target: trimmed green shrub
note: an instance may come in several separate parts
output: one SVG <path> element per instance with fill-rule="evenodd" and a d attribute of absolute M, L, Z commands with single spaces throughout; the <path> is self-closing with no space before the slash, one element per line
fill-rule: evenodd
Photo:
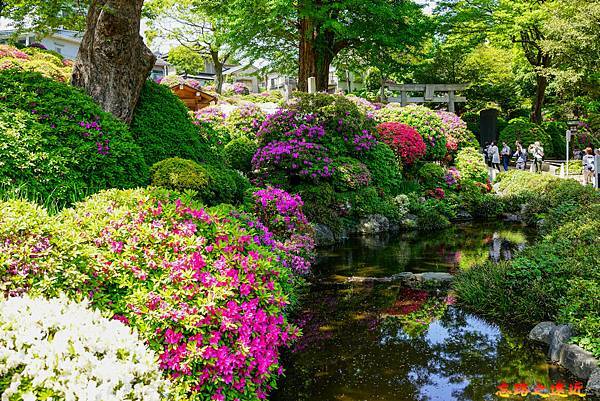
<path fill-rule="evenodd" d="M 378 143 L 362 160 L 371 173 L 372 183 L 380 192 L 390 196 L 400 195 L 403 181 L 398 161 L 394 153 L 389 146 L 383 143 Z"/>
<path fill-rule="evenodd" d="M 444 178 L 445 176 L 445 172 L 444 168 L 437 164 L 433 163 L 424 163 L 420 168 L 417 173 L 419 181 L 424 188 L 430 188 L 441 187 L 445 182 Z"/>
<path fill-rule="evenodd" d="M 148 169 L 139 146 L 135 143 L 126 125 L 110 114 L 103 112 L 97 104 L 80 90 L 69 85 L 60 83 L 36 73 L 7 70 L 0 72 L 0 191 L 8 195 L 14 195 L 46 203 L 54 203 L 57 207 L 75 202 L 90 194 L 106 188 L 130 188 L 145 184 L 148 178 Z"/>
<path fill-rule="evenodd" d="M 553 154 L 553 145 L 549 134 L 540 126 L 531 122 L 525 118 L 515 118 L 517 119 L 510 120 L 506 128 L 502 130 L 499 136 L 499 143 L 505 142 L 513 148 L 516 141 L 519 140 L 525 148 L 537 141 L 541 142 L 546 156 Z"/>
<path fill-rule="evenodd" d="M 201 136 L 200 128 L 193 123 L 187 108 L 183 103 L 167 86 L 161 85 L 149 80 L 144 85 L 130 128 L 134 138 L 141 147 L 148 166 L 171 157 L 179 157 L 200 162 L 214 162 L 216 157 Z"/>
<path fill-rule="evenodd" d="M 245 137 L 241 137 L 231 141 L 224 147 L 223 156 L 227 165 L 233 169 L 246 173 L 250 172 L 252 169 L 252 159 L 258 148 L 256 142 Z"/>
<path fill-rule="evenodd" d="M 343 157 L 336 160 L 333 164 L 334 171 L 333 178 L 333 182 L 334 188 L 338 191 L 351 191 L 369 186 L 371 182 L 371 173 L 365 164 L 356 159 L 347 157 Z"/>
<path fill-rule="evenodd" d="M 566 151 L 566 132 L 568 128 L 567 124 L 563 122 L 542 122 L 542 127 L 549 136 L 551 141 L 552 147 L 552 152 L 545 151 L 546 156 L 560 158 L 564 159 Z"/>
<path fill-rule="evenodd" d="M 245 192 L 250 186 L 249 181 L 235 171 L 209 165 L 202 165 L 190 160 L 178 158 L 170 158 L 157 163 L 151 167 L 152 181 L 153 185 L 182 192 L 193 191 L 198 198 L 209 205 L 215 205 L 221 203 L 229 203 L 233 204 L 242 202 Z"/>
<path fill-rule="evenodd" d="M 456 168 L 459 170 L 462 180 L 477 182 L 482 183 L 486 183 L 489 175 L 488 168 L 484 161 L 483 156 L 477 149 L 471 148 L 463 148 L 458 153 L 456 157 Z"/>

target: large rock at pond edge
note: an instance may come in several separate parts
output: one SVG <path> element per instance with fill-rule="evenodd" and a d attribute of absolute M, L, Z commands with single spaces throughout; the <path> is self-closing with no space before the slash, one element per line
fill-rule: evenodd
<path fill-rule="evenodd" d="M 462 209 L 457 212 L 455 220 L 460 221 L 462 221 L 473 220 L 473 216 L 466 210 Z"/>
<path fill-rule="evenodd" d="M 586 386 L 586 393 L 592 396 L 596 396 L 600 397 L 600 368 L 596 368 L 592 373 L 590 376 Z"/>
<path fill-rule="evenodd" d="M 356 230 L 358 233 L 365 234 L 375 234 L 389 231 L 390 225 L 389 221 L 384 215 L 374 214 L 361 219 L 358 224 Z"/>
<path fill-rule="evenodd" d="M 522 222 L 522 216 L 518 214 L 509 213 L 504 215 L 503 221 L 508 222 Z"/>
<path fill-rule="evenodd" d="M 566 368 L 576 376 L 583 379 L 588 379 L 597 368 L 598 362 L 593 356 L 593 354 L 576 345 L 570 344 L 564 344 L 561 348 L 558 361 L 562 366 Z"/>
<path fill-rule="evenodd" d="M 452 274 L 447 273 L 431 272 L 421 273 L 420 275 L 423 282 L 431 282 L 437 284 L 444 284 L 452 282 L 453 278 Z"/>
<path fill-rule="evenodd" d="M 550 344 L 552 334 L 556 327 L 557 327 L 555 323 L 551 322 L 541 322 L 532 329 L 528 336 L 530 340 L 541 342 L 546 344 Z"/>
<path fill-rule="evenodd" d="M 560 362 L 560 358 L 561 350 L 562 346 L 573 336 L 572 328 L 568 325 L 560 325 L 555 328 L 552 333 L 550 339 L 550 347 L 548 352 L 548 356 L 552 362 Z"/>
<path fill-rule="evenodd" d="M 333 233 L 331 229 L 325 225 L 321 224 L 314 224 L 315 236 L 315 240 L 316 246 L 320 247 L 333 245 L 336 241 Z"/>

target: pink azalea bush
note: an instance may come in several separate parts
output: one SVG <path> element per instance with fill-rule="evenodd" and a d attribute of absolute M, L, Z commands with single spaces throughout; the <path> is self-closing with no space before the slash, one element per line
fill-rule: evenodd
<path fill-rule="evenodd" d="M 268 210 L 263 216 L 278 217 L 274 233 L 260 220 L 251 215 L 224 209 L 203 209 L 177 194 L 157 189 L 113 190 L 102 192 L 54 217 L 27 202 L 2 203 L 0 210 L 0 243 L 3 248 L 0 257 L 0 290 L 6 294 L 30 293 L 55 296 L 62 292 L 73 299 L 88 299 L 92 306 L 112 314 L 114 318 L 136 329 L 140 336 L 159 357 L 160 367 L 173 384 L 174 399 L 199 400 L 235 400 L 264 399 L 281 371 L 278 349 L 291 343 L 299 334 L 297 328 L 287 323 L 284 313 L 298 279 L 292 268 L 305 272 L 309 263 L 288 266 L 301 254 L 295 250 L 299 242 L 287 243 L 293 236 L 278 226 L 304 228 L 306 222 L 300 210 L 301 202 L 298 198 L 269 189 L 255 194 L 257 202 Z"/>
<path fill-rule="evenodd" d="M 454 113 L 445 111 L 437 111 L 436 113 L 442 121 L 442 129 L 447 141 L 446 146 L 449 153 L 454 153 L 458 150 L 464 147 L 473 147 L 478 148 L 479 146 L 477 140 L 472 132 L 468 130 L 466 122 Z"/>
<path fill-rule="evenodd" d="M 402 162 L 404 164 L 408 166 L 412 165 L 417 161 L 424 157 L 427 151 L 426 145 L 423 139 L 415 129 L 405 124 L 393 122 L 378 124 L 377 129 L 379 134 L 380 140 L 388 145 Z"/>

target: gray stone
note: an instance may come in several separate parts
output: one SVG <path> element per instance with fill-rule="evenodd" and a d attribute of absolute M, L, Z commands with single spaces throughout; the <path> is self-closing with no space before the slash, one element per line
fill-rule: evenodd
<path fill-rule="evenodd" d="M 424 282 L 432 282 L 441 284 L 444 283 L 448 283 L 452 281 L 454 277 L 450 274 L 448 273 L 429 272 L 425 273 L 419 274 Z"/>
<path fill-rule="evenodd" d="M 550 344 L 552 334 L 556 327 L 556 324 L 552 322 L 541 322 L 532 329 L 528 336 L 530 340 L 541 342 L 546 344 Z"/>
<path fill-rule="evenodd" d="M 548 355 L 551 361 L 556 362 L 560 362 L 560 355 L 563 344 L 567 343 L 572 336 L 573 332 L 570 326 L 566 325 L 560 325 L 555 328 L 550 337 L 550 345 Z"/>
<path fill-rule="evenodd" d="M 457 212 L 455 220 L 472 220 L 473 218 L 473 216 L 467 211 L 463 209 L 462 209 Z"/>
<path fill-rule="evenodd" d="M 509 214 L 505 214 L 503 220 L 506 222 L 522 222 L 522 216 L 518 214 L 508 213 Z"/>
<path fill-rule="evenodd" d="M 586 393 L 591 396 L 595 396 L 600 397 L 600 368 L 596 368 L 591 374 L 588 380 L 586 387 Z"/>
<path fill-rule="evenodd" d="M 416 215 L 412 214 L 408 214 L 402 219 L 401 223 L 402 227 L 413 229 L 417 227 L 417 222 L 418 218 Z"/>
<path fill-rule="evenodd" d="M 357 228 L 357 232 L 363 234 L 375 234 L 389 231 L 390 224 L 388 219 L 384 215 L 374 214 L 361 219 L 358 224 Z"/>
<path fill-rule="evenodd" d="M 336 241 L 332 230 L 328 227 L 322 224 L 314 224 L 315 236 L 315 241 L 316 245 L 321 247 L 324 246 L 328 246 L 333 245 Z"/>
<path fill-rule="evenodd" d="M 560 351 L 558 362 L 576 376 L 582 379 L 588 379 L 591 375 L 593 371 L 597 369 L 598 362 L 591 353 L 576 345 L 570 344 L 563 344 Z"/>

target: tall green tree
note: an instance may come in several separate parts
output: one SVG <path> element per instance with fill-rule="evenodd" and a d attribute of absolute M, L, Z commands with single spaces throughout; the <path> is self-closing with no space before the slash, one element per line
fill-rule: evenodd
<path fill-rule="evenodd" d="M 62 27 L 79 31 L 84 29 L 85 25 L 86 13 L 91 2 L 90 0 L 56 0 L 50 1 L 28 0 L 2 0 L 0 3 L 0 17 L 6 18 L 13 21 L 16 29 L 18 30 L 30 29 L 41 34 L 48 33 L 57 28 Z"/>
<path fill-rule="evenodd" d="M 462 36 L 481 43 L 488 41 L 498 46 L 507 46 L 514 45 L 520 48 L 524 56 L 535 72 L 536 80 L 536 91 L 533 103 L 531 118 L 533 122 L 542 122 L 542 111 L 546 97 L 546 91 L 549 85 L 550 71 L 554 64 L 554 58 L 552 54 L 544 49 L 543 44 L 547 37 L 547 23 L 549 16 L 549 9 L 557 0 L 445 0 L 438 5 L 437 14 L 444 20 L 445 34 L 452 36 Z"/>
<path fill-rule="evenodd" d="M 268 58 L 273 50 L 295 52 L 298 56 L 298 78 L 300 90 L 307 90 L 308 77 L 316 77 L 317 90 L 326 90 L 328 86 L 329 69 L 335 58 L 344 50 L 351 49 L 354 54 L 367 58 L 374 54 L 383 54 L 390 49 L 405 51 L 420 42 L 429 26 L 429 18 L 423 13 L 423 8 L 412 0 L 234 0 L 223 2 L 215 2 L 211 0 L 198 0 L 213 14 L 226 15 L 231 34 L 240 47 L 248 53 Z"/>
<path fill-rule="evenodd" d="M 208 14 L 202 3 L 194 0 L 147 0 L 144 7 L 144 13 L 149 19 L 149 31 L 147 35 L 150 39 L 174 42 L 181 47 L 177 51 L 179 56 L 184 56 L 188 61 L 201 58 L 210 61 L 214 67 L 216 92 L 221 93 L 224 80 L 223 72 L 225 64 L 232 58 L 235 52 L 229 25 L 226 24 L 226 14 Z M 225 7 L 221 12 L 228 12 Z"/>

